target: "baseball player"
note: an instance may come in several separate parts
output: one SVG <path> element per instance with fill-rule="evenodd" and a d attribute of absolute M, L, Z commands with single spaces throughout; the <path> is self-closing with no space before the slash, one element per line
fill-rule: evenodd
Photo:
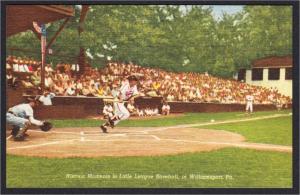
<path fill-rule="evenodd" d="M 34 118 L 33 109 L 38 103 L 38 99 L 29 99 L 30 103 L 25 103 L 14 106 L 8 109 L 8 111 L 6 114 L 6 120 L 8 124 L 13 126 L 12 135 L 15 141 L 23 141 L 27 135 L 26 132 L 30 125 L 34 124 L 38 126 L 43 126 L 45 122 L 37 120 Z"/>
<path fill-rule="evenodd" d="M 249 113 L 251 114 L 253 111 L 253 106 L 254 96 L 249 93 L 251 92 L 248 92 L 246 96 L 246 114 L 250 114 Z"/>
<path fill-rule="evenodd" d="M 107 133 L 107 127 L 115 128 L 113 127 L 118 124 L 121 120 L 125 120 L 129 118 L 130 114 L 125 105 L 124 106 L 125 102 L 123 101 L 128 101 L 133 99 L 138 96 L 139 93 L 137 89 L 137 85 L 138 79 L 134 76 L 130 76 L 127 78 L 128 82 L 124 82 L 118 91 L 117 96 L 117 100 L 114 104 L 114 115 L 113 117 L 109 117 L 107 122 L 100 126 L 100 127 L 103 132 L 103 133 Z"/>
<path fill-rule="evenodd" d="M 106 119 L 113 116 L 113 106 L 109 103 L 105 103 L 104 107 L 103 108 L 103 118 Z"/>
<path fill-rule="evenodd" d="M 170 107 L 168 103 L 165 101 L 163 103 L 162 110 L 162 114 L 165 115 L 169 115 L 170 111 Z"/>

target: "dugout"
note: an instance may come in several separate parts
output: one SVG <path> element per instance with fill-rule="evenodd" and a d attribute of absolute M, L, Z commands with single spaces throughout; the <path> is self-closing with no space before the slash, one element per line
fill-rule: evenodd
<path fill-rule="evenodd" d="M 293 60 L 291 54 L 286 56 L 271 56 L 259 59 L 252 61 L 251 65 L 251 69 L 245 70 L 247 69 L 240 69 L 238 76 L 238 80 L 244 80 L 247 84 L 266 87 L 269 88 L 277 88 L 280 93 L 290 97 L 292 97 L 292 86 L 293 64 Z"/>

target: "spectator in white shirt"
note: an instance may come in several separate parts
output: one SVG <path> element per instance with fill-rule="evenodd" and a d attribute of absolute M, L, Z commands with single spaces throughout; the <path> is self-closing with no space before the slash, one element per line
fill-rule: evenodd
<path fill-rule="evenodd" d="M 66 95 L 69 96 L 74 96 L 76 91 L 75 90 L 72 86 L 69 86 L 66 91 Z"/>
<path fill-rule="evenodd" d="M 71 69 L 73 72 L 78 72 L 79 70 L 79 65 L 77 64 L 72 64 Z"/>
<path fill-rule="evenodd" d="M 15 72 L 19 72 L 19 65 L 15 63 L 14 65 L 13 63 L 13 71 Z"/>
<path fill-rule="evenodd" d="M 49 73 L 54 71 L 51 66 L 52 65 L 48 64 L 45 66 L 45 71 Z"/>
<path fill-rule="evenodd" d="M 43 105 L 47 106 L 51 106 L 52 104 L 52 98 L 56 97 L 55 96 L 55 95 L 54 93 L 50 93 L 49 90 L 45 90 L 44 94 L 41 96 L 40 95 L 39 101 L 42 102 Z"/>

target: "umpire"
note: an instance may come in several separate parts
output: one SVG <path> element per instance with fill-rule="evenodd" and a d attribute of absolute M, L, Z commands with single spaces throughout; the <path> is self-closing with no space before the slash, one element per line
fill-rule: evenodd
<path fill-rule="evenodd" d="M 36 99 L 32 99 L 30 98 L 28 103 L 19 104 L 8 109 L 8 111 L 6 114 L 6 118 L 7 124 L 12 125 L 13 128 L 11 133 L 15 141 L 23 141 L 27 135 L 26 132 L 30 125 L 33 124 L 41 127 L 42 126 L 44 125 L 44 122 L 35 119 L 33 113 L 33 108 L 37 106 L 38 104 L 38 100 Z"/>

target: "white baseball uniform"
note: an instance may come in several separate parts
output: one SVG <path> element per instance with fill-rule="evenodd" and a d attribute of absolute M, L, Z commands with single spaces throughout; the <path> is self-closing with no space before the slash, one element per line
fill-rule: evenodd
<path fill-rule="evenodd" d="M 118 124 L 121 120 L 127 120 L 125 119 L 129 118 L 130 114 L 126 107 L 125 108 L 124 102 L 115 102 L 114 105 L 115 117 L 116 115 L 119 119 L 118 118 L 115 122 L 114 120 L 114 125 Z M 138 94 L 137 86 L 130 87 L 129 83 L 127 82 L 123 84 L 119 90 L 119 94 L 117 95 L 121 96 L 121 100 L 125 101 L 127 100 L 131 97 Z"/>
<path fill-rule="evenodd" d="M 170 110 L 170 106 L 168 105 L 163 105 L 162 107 L 162 111 L 166 111 L 169 112 Z"/>
<path fill-rule="evenodd" d="M 246 98 L 246 112 L 249 110 L 252 114 L 253 111 L 253 105 L 254 97 L 251 95 L 247 95 Z"/>

